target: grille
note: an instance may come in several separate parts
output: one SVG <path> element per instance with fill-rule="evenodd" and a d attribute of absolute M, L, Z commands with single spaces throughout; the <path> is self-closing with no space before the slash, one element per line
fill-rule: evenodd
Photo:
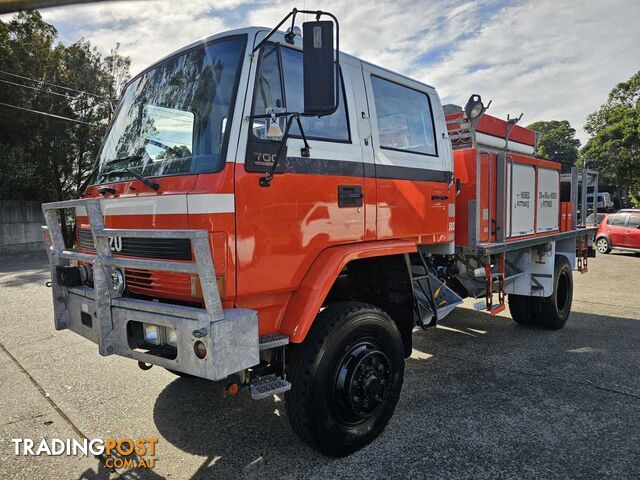
<path fill-rule="evenodd" d="M 133 257 L 151 258 L 169 260 L 180 260 L 185 261 L 192 260 L 191 243 L 189 239 L 166 239 L 144 238 L 126 238 L 126 237 L 111 243 L 111 250 L 116 254 L 125 255 Z M 95 252 L 95 248 L 91 231 L 86 229 L 79 229 L 79 245 L 81 250 Z"/>
<path fill-rule="evenodd" d="M 132 292 L 143 295 L 162 298 L 192 300 L 192 277 L 190 274 L 162 272 L 133 269 L 126 269 L 125 274 L 127 289 Z"/>

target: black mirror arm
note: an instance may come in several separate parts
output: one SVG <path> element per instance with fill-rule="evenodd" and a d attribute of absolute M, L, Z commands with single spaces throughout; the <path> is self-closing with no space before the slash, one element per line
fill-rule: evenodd
<path fill-rule="evenodd" d="M 269 187 L 273 178 L 274 173 L 279 163 L 281 157 L 285 150 L 287 141 L 289 137 L 290 128 L 294 118 L 294 115 L 291 115 L 287 121 L 284 133 L 276 156 L 271 167 L 259 180 L 259 185 L 262 187 Z"/>
<path fill-rule="evenodd" d="M 301 155 L 304 157 L 310 157 L 310 147 L 306 138 L 300 119 L 300 113 L 291 113 L 287 121 L 284 133 L 275 159 L 269 171 L 265 172 L 264 176 L 259 179 L 259 185 L 262 187 L 269 187 L 273 178 L 276 169 L 279 163 L 281 157 L 285 151 L 287 142 L 290 135 L 290 130 L 294 119 L 296 120 L 305 146 L 301 150 Z"/>
<path fill-rule="evenodd" d="M 286 15 L 274 28 L 270 30 L 264 38 L 256 45 L 252 51 L 253 54 L 260 49 L 278 30 L 292 15 L 293 17 L 293 22 L 295 22 L 295 16 L 298 12 L 297 8 L 293 8 L 293 10 Z M 292 23 L 292 28 L 294 24 Z"/>
<path fill-rule="evenodd" d="M 310 147 L 307 140 L 300 118 L 300 114 L 294 114 L 295 118 L 297 122 L 299 129 L 304 145 L 304 146 L 301 150 L 301 156 L 304 157 L 310 157 Z"/>
<path fill-rule="evenodd" d="M 336 42 L 335 53 L 336 73 L 335 78 L 336 90 L 335 109 L 331 112 L 326 114 L 331 114 L 338 110 L 339 104 L 340 90 L 338 87 L 340 81 L 339 54 L 340 49 L 339 46 L 339 23 L 337 18 L 332 13 L 319 10 L 299 10 L 294 8 L 273 28 L 267 34 L 252 50 L 252 54 L 259 50 L 278 30 L 289 18 L 293 16 L 291 27 L 291 32 L 293 32 L 293 28 L 295 24 L 295 18 L 298 13 L 305 14 L 315 15 L 317 21 L 324 15 L 325 15 L 331 18 L 335 24 L 336 28 Z"/>

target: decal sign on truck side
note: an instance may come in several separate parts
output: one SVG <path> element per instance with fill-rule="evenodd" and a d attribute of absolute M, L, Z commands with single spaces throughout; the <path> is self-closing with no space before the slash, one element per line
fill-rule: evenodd
<path fill-rule="evenodd" d="M 559 224 L 559 171 L 545 168 L 538 168 L 537 214 L 536 232 L 544 232 L 558 230 Z"/>
<path fill-rule="evenodd" d="M 535 199 L 534 195 L 535 187 L 535 168 L 530 165 L 514 163 L 508 165 L 508 170 L 507 179 L 512 179 L 509 190 L 510 194 L 510 203 L 507 212 L 507 218 L 508 232 L 510 237 L 514 237 L 528 235 L 534 233 L 535 209 Z"/>

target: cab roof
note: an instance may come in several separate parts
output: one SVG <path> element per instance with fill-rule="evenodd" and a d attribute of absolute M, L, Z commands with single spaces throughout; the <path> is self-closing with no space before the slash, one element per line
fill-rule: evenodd
<path fill-rule="evenodd" d="M 190 43 L 183 47 L 163 57 L 147 67 L 137 74 L 131 79 L 133 80 L 148 70 L 170 58 L 197 46 L 206 44 L 212 41 L 222 38 L 235 35 L 247 35 L 250 40 L 252 38 L 260 32 L 268 32 L 272 28 L 257 26 L 231 30 L 213 34 Z M 340 63 L 348 63 L 358 68 L 362 64 L 369 65 L 389 73 L 420 84 L 434 90 L 433 86 L 390 70 L 359 58 L 340 51 Z M 270 40 L 279 43 L 285 43 L 284 38 L 285 32 L 278 30 Z M 296 37 L 294 46 L 302 50 L 302 42 L 300 37 Z"/>

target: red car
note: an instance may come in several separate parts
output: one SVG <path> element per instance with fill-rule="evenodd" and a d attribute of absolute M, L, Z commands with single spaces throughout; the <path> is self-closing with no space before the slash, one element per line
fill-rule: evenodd
<path fill-rule="evenodd" d="M 609 253 L 612 249 L 632 251 L 640 252 L 640 210 L 626 209 L 613 214 L 607 215 L 600 225 L 596 235 L 596 246 L 599 253 Z"/>

